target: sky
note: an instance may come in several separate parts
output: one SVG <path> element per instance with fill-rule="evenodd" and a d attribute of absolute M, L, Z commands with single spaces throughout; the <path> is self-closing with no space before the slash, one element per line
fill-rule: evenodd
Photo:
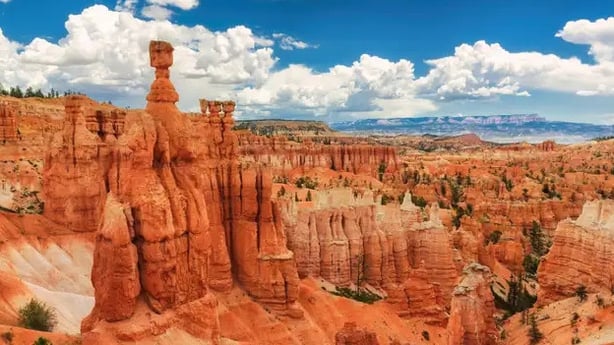
<path fill-rule="evenodd" d="M 238 118 L 281 118 L 316 119 L 332 122 L 356 119 L 448 115 L 472 115 L 537 113 L 551 120 L 614 124 L 614 16 L 614 1 L 454 0 L 354 0 L 62 0 L 58 1 L 22 0 L 0 0 L 0 82 L 5 88 L 15 86 L 84 92 L 95 99 L 133 108 L 142 108 L 153 77 L 147 50 L 149 40 L 168 40 L 175 48 L 171 78 L 180 94 L 179 107 L 185 111 L 197 111 L 199 98 L 236 100 Z"/>

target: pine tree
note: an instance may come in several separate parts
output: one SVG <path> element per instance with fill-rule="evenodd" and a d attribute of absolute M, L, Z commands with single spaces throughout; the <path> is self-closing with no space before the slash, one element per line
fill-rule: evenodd
<path fill-rule="evenodd" d="M 529 326 L 528 335 L 530 339 L 530 343 L 532 344 L 536 344 L 540 342 L 540 341 L 543 337 L 543 335 L 539 329 L 538 330 L 535 314 L 531 314 L 529 318 Z"/>
<path fill-rule="evenodd" d="M 531 246 L 534 253 L 538 256 L 544 255 L 544 243 L 543 234 L 540 226 L 538 222 L 534 221 L 533 220 L 531 229 L 529 234 Z"/>

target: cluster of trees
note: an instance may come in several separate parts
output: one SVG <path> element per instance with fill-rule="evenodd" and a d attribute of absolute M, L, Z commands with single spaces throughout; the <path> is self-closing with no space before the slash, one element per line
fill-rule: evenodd
<path fill-rule="evenodd" d="M 531 246 L 531 252 L 527 255 L 525 257 L 523 261 L 523 266 L 526 273 L 530 276 L 534 277 L 536 273 L 541 257 L 547 253 L 551 244 L 551 243 L 546 237 L 542 230 L 540 225 L 537 221 L 533 221 L 530 230 L 528 231 L 528 235 Z"/>
<path fill-rule="evenodd" d="M 39 88 L 35 89 L 31 87 L 27 87 L 24 91 L 18 86 L 8 88 L 10 89 L 5 89 L 0 83 L 0 95 L 5 96 L 9 96 L 17 98 L 28 98 L 32 97 L 45 98 L 57 98 L 61 96 L 60 92 L 52 88 L 49 92 L 45 93 Z M 62 95 L 66 96 L 74 94 L 78 94 L 82 95 L 82 93 L 69 90 L 63 92 Z"/>
<path fill-rule="evenodd" d="M 308 176 L 301 176 L 295 181 L 295 185 L 299 188 L 316 189 L 318 185 L 319 184 L 317 180 L 315 180 Z"/>

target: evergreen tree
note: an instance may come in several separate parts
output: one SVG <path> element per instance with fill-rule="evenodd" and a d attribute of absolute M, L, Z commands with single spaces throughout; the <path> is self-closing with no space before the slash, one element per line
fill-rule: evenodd
<path fill-rule="evenodd" d="M 19 98 L 23 98 L 23 93 L 19 86 L 15 86 L 17 87 L 11 87 L 9 95 L 13 97 Z"/>
<path fill-rule="evenodd" d="M 528 335 L 530 339 L 530 343 L 532 344 L 536 344 L 540 342 L 540 341 L 543 337 L 543 335 L 539 329 L 538 330 L 535 314 L 531 314 L 529 318 L 529 326 Z"/>
<path fill-rule="evenodd" d="M 529 234 L 531 246 L 534 253 L 539 256 L 543 255 L 545 247 L 544 243 L 543 234 L 540 226 L 538 222 L 534 221 L 533 220 L 531 229 Z"/>
<path fill-rule="evenodd" d="M 28 87 L 25 92 L 25 95 L 23 95 L 27 98 L 32 97 L 34 97 L 34 92 L 32 88 L 33 87 Z"/>

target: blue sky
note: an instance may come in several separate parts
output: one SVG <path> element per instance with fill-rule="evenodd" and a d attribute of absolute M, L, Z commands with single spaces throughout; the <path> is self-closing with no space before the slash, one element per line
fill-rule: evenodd
<path fill-rule="evenodd" d="M 0 0 L 0 63 L 7 67 L 0 74 L 1 84 L 80 90 L 100 100 L 111 100 L 116 104 L 141 108 L 152 76 L 145 49 L 149 39 L 168 39 L 177 47 L 172 77 L 182 96 L 180 107 L 185 110 L 196 110 L 198 98 L 231 98 L 238 101 L 241 117 L 314 118 L 332 121 L 355 118 L 464 114 L 539 113 L 549 119 L 614 124 L 614 67 L 614 17 L 614 2 L 602 1 L 446 1 L 374 1 L 306 0 L 146 0 L 69 1 Z"/>

